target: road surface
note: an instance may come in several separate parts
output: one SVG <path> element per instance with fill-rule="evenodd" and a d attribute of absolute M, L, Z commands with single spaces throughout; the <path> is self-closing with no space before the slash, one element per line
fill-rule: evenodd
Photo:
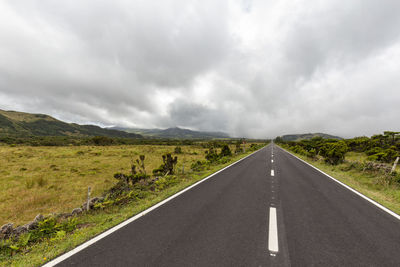
<path fill-rule="evenodd" d="M 57 266 L 400 266 L 400 220 L 389 214 L 278 147 L 271 144 L 150 212 L 59 263 Z"/>

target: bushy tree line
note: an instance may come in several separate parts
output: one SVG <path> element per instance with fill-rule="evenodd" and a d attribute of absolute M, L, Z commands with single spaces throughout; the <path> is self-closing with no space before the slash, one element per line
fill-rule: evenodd
<path fill-rule="evenodd" d="M 317 156 L 322 156 L 326 162 L 331 164 L 336 165 L 344 161 L 346 153 L 350 151 L 359 152 L 363 152 L 367 154 L 370 161 L 376 161 L 388 163 L 392 163 L 400 154 L 400 132 L 385 131 L 383 134 L 374 135 L 370 138 L 365 136 L 342 140 L 330 139 L 324 139 L 321 137 L 317 137 L 307 140 L 285 142 L 279 137 L 275 139 L 275 142 L 282 144 L 296 153 L 313 158 Z"/>
<path fill-rule="evenodd" d="M 144 139 L 122 138 L 116 138 L 100 136 L 92 137 L 79 137 L 57 136 L 48 136 L 16 137 L 8 137 L 10 136 L 2 137 L 0 135 L 0 144 L 9 145 L 17 145 L 40 146 L 73 146 L 94 145 L 98 146 L 119 145 L 168 145 L 173 146 L 186 145 L 190 145 L 197 144 L 203 141 L 197 140 L 187 140 L 165 139 Z"/>
<path fill-rule="evenodd" d="M 197 139 L 161 139 L 145 138 L 141 139 L 131 138 L 107 137 L 105 136 L 85 137 L 63 136 L 32 136 L 28 137 L 8 136 L 0 136 L 0 145 L 17 145 L 40 146 L 68 146 L 95 145 L 99 146 L 116 145 L 168 145 L 172 146 L 189 145 L 198 145 L 205 148 L 215 147 L 216 148 L 221 148 L 225 144 L 231 145 L 236 144 L 242 144 L 243 139 L 211 140 L 213 141 Z M 252 144 L 264 142 L 266 140 L 246 140 L 247 142 Z"/>
<path fill-rule="evenodd" d="M 279 143 L 285 146 L 294 152 L 303 155 L 314 158 L 318 155 L 324 158 L 326 162 L 331 164 L 336 165 L 344 161 L 346 152 L 348 151 L 348 147 L 345 141 L 332 139 L 324 139 L 321 137 L 317 137 L 307 140 L 303 140 L 296 142 L 294 141 L 284 142 L 280 140 L 275 140 L 275 142 Z"/>

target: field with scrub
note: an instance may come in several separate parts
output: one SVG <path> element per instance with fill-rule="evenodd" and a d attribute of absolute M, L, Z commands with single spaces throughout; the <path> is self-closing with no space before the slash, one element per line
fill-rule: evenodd
<path fill-rule="evenodd" d="M 129 173 L 132 160 L 136 160 L 141 155 L 145 155 L 145 164 L 146 172 L 151 174 L 152 170 L 162 165 L 162 154 L 173 153 L 175 146 L 158 145 L 130 145 L 128 146 L 68 146 L 60 147 L 0 146 L 0 226 L 11 221 L 16 225 L 23 224 L 31 220 L 39 213 L 43 214 L 69 212 L 73 209 L 82 205 L 86 198 L 88 185 L 92 188 L 92 196 L 99 196 L 118 181 L 113 177 L 115 173 L 120 172 Z M 206 149 L 199 145 L 192 145 L 188 146 L 181 146 L 182 154 L 177 154 L 178 158 L 177 169 L 181 170 L 184 164 L 185 170 L 189 170 L 192 163 L 198 160 L 203 160 Z"/>
<path fill-rule="evenodd" d="M 22 233 L 17 232 L 20 227 L 6 225 L 0 236 L 0 266 L 39 266 L 68 251 L 87 240 L 133 216 L 215 172 L 267 145 L 268 141 L 247 143 L 244 150 L 241 141 L 204 141 L 185 145 L 135 145 L 113 146 L 72 146 L 56 147 L 0 146 L 0 193 L 1 223 L 12 222 L 17 226 L 31 220 L 39 213 L 45 215 Z M 71 215 L 71 210 L 82 205 L 86 198 L 88 185 L 94 189 L 92 196 L 104 196 L 101 200 L 97 199 L 90 210 Z M 144 173 L 141 154 L 145 156 L 144 163 L 145 171 Z"/>

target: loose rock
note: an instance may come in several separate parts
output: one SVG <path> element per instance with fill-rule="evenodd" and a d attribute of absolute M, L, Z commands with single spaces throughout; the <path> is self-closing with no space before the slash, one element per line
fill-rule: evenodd
<path fill-rule="evenodd" d="M 72 210 L 71 214 L 74 216 L 79 214 L 82 213 L 83 210 L 80 208 L 74 208 L 76 209 Z"/>
<path fill-rule="evenodd" d="M 12 233 L 13 229 L 13 223 L 9 223 L 4 225 L 0 228 L 0 233 L 3 234 L 8 234 Z"/>
<path fill-rule="evenodd" d="M 102 197 L 94 197 L 89 200 L 89 209 L 93 209 L 93 208 L 96 203 L 104 201 L 104 198 Z M 87 209 L 87 202 L 85 202 L 84 204 L 83 202 L 82 209 L 85 210 Z"/>
<path fill-rule="evenodd" d="M 38 226 L 38 222 L 33 221 L 31 222 L 30 222 L 24 225 L 28 230 L 28 231 L 36 229 Z"/>
<path fill-rule="evenodd" d="M 0 239 L 4 239 L 9 238 L 12 233 L 13 233 L 13 224 L 11 223 L 10 223 L 3 225 L 0 229 Z"/>
<path fill-rule="evenodd" d="M 74 214 L 68 213 L 61 213 L 57 215 L 57 219 L 58 218 L 66 219 L 72 216 Z"/>
<path fill-rule="evenodd" d="M 18 236 L 28 231 L 27 227 L 25 225 L 23 226 L 18 226 L 18 227 L 14 229 L 13 234 L 17 236 Z"/>
<path fill-rule="evenodd" d="M 34 222 L 38 222 L 37 223 L 43 220 L 44 220 L 44 216 L 41 214 L 39 214 L 35 217 Z"/>

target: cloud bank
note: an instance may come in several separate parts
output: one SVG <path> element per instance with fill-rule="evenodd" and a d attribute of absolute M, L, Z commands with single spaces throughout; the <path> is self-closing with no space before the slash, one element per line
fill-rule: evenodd
<path fill-rule="evenodd" d="M 63 120 L 81 123 L 94 123 L 105 126 L 114 125 L 130 127 L 164 127 L 178 126 L 201 130 L 225 131 L 234 136 L 265 138 L 288 133 L 323 132 L 344 136 L 369 135 L 386 130 L 399 130 L 400 100 L 400 15 L 400 1 L 357 0 L 348 2 L 291 0 L 283 1 L 189 1 L 167 0 L 162 2 L 117 0 L 113 1 L 83 0 L 78 2 L 41 0 L 11 1 L 0 1 L 0 108 L 49 114 Z"/>

